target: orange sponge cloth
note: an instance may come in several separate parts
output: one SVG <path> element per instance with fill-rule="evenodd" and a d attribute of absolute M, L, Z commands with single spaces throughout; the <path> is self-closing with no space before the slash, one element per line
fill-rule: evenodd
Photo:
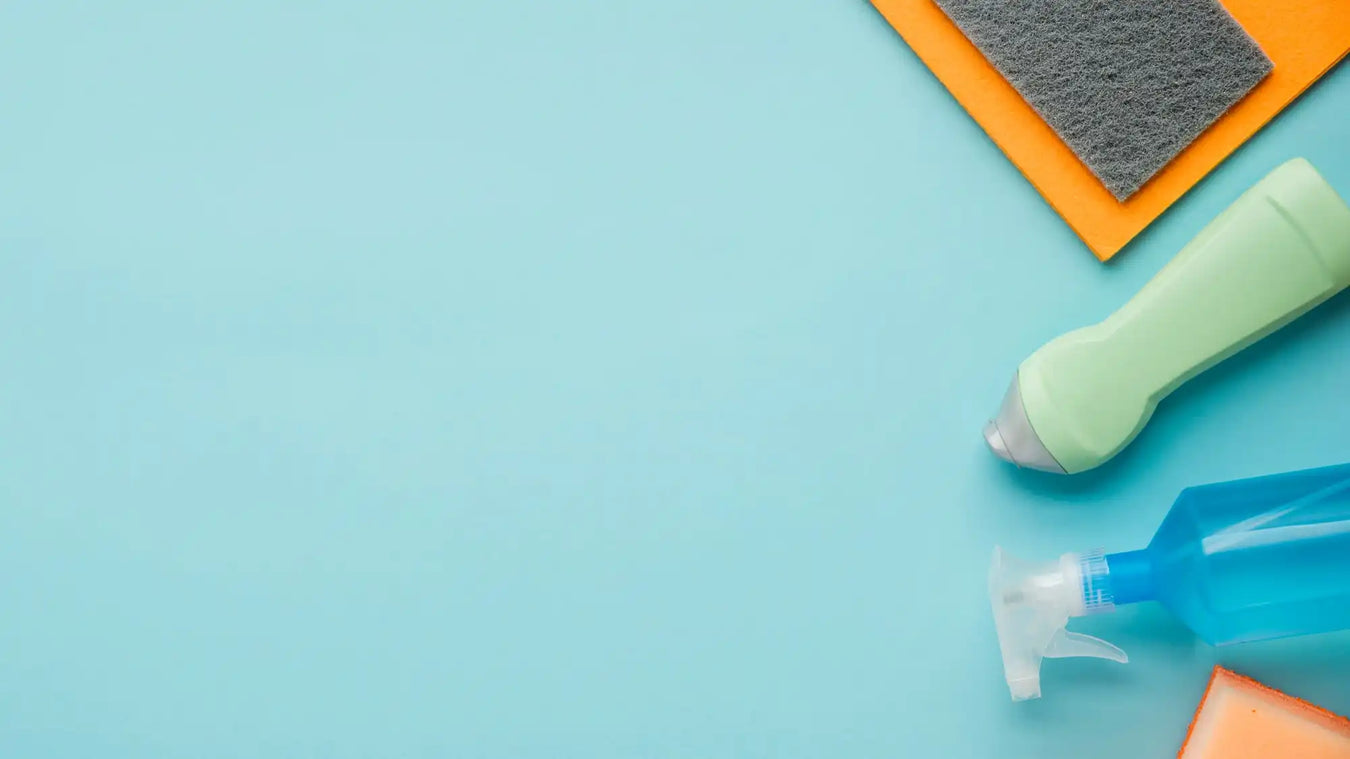
<path fill-rule="evenodd" d="M 1270 75 L 1124 203 L 1118 202 L 1009 82 L 993 67 L 933 0 L 871 0 L 923 61 L 1102 261 L 1108 259 L 1341 59 L 1350 51 L 1350 3 L 1345 0 L 1223 0 L 1223 5 L 1263 49 L 1276 66 Z"/>
<path fill-rule="evenodd" d="M 1191 725 L 1186 742 L 1179 754 L 1179 759 L 1282 759 L 1286 757 L 1301 759 L 1350 759 L 1350 721 L 1222 668 L 1216 668 L 1199 709 Z"/>

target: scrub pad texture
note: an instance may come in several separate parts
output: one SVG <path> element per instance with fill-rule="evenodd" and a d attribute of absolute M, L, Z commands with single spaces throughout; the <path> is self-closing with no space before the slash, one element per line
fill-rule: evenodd
<path fill-rule="evenodd" d="M 1043 118 L 1118 200 L 1123 202 L 1272 71 L 1270 58 L 1216 0 L 936 0 L 937 4 Z"/>

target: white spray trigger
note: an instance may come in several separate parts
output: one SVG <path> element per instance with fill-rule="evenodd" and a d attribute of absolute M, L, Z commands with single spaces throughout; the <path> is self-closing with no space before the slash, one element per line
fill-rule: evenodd
<path fill-rule="evenodd" d="M 1044 656 L 1046 658 L 1098 658 L 1127 664 L 1129 658 L 1124 651 L 1109 642 L 1095 637 L 1067 631 L 1067 629 L 1061 628 L 1052 640 Z"/>
<path fill-rule="evenodd" d="M 1091 657 L 1124 663 L 1129 659 L 1122 650 L 1104 640 L 1067 631 L 1069 618 L 1114 610 L 1111 600 L 1098 592 L 1091 581 L 1107 573 L 1101 555 L 1064 554 L 1057 562 L 1035 565 L 1015 559 L 996 547 L 989 575 L 989 593 L 1007 680 L 1014 702 L 1040 697 L 1040 667 L 1044 658 Z"/>

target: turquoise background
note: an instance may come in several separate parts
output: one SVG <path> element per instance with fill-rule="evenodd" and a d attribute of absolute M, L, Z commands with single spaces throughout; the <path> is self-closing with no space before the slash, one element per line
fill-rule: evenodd
<path fill-rule="evenodd" d="M 1175 395 L 1133 447 L 1104 470 L 1069 480 L 1014 472 L 985 452 L 979 433 L 1019 360 L 1048 338 L 1111 312 L 1237 194 L 1287 157 L 1305 155 L 1350 193 L 1350 69 L 1341 68 L 1220 168 L 1111 265 L 1099 265 L 867 3 L 796 0 L 543 3 L 291 0 L 84 2 L 45 0 L 0 6 L 0 338 L 0 756 L 46 757 L 1096 757 L 1171 757 L 1216 660 L 1340 712 L 1350 712 L 1350 634 L 1211 651 L 1152 607 L 1080 624 L 1128 649 L 1135 663 L 1051 662 L 1042 702 L 1009 703 L 983 586 L 993 544 L 1034 559 L 1082 548 L 1129 549 L 1145 543 L 1179 489 L 1189 484 L 1350 461 L 1350 296 L 1333 303 Z"/>

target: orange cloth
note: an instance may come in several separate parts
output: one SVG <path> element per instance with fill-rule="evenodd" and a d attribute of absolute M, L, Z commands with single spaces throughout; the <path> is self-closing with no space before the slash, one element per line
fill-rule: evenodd
<path fill-rule="evenodd" d="M 1178 759 L 1279 759 L 1283 757 L 1302 759 L 1347 759 L 1350 755 L 1350 721 L 1222 668 L 1216 668 Z"/>
<path fill-rule="evenodd" d="M 1124 204 L 1117 201 L 932 0 L 871 0 L 877 8 L 963 106 L 1102 261 L 1111 257 L 1225 158 L 1350 52 L 1350 7 L 1345 0 L 1223 0 L 1225 6 L 1274 62 L 1274 72 L 1190 145 Z"/>

